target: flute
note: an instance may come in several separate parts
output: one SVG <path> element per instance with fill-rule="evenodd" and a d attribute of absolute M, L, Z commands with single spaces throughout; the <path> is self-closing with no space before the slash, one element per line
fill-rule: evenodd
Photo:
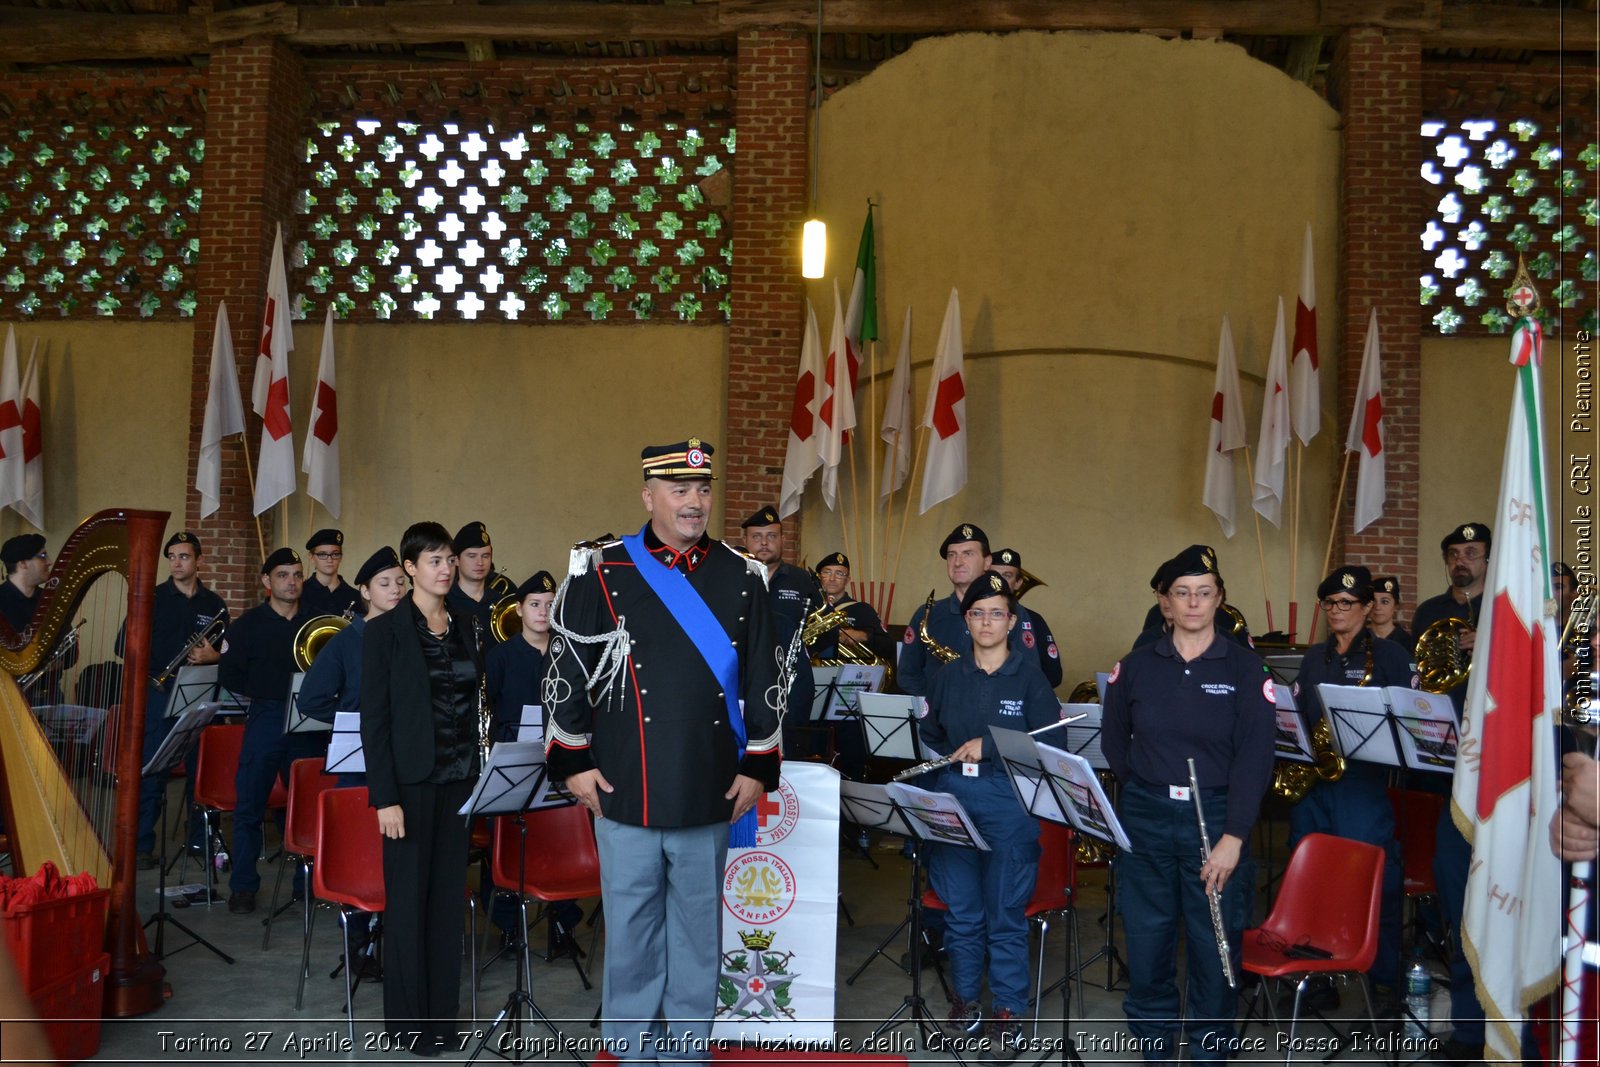
<path fill-rule="evenodd" d="M 1231 988 L 1237 989 L 1237 982 L 1231 960 L 1231 953 L 1221 913 L 1221 896 L 1219 891 L 1207 890 L 1207 899 L 1216 942 L 1224 975 Z M 1201 841 L 1203 863 L 1210 858 L 1211 850 L 1194 760 L 1189 758 L 1188 765 L 1191 793 L 1197 816 Z"/>
<path fill-rule="evenodd" d="M 957 761 L 953 754 L 918 764 L 894 776 L 890 782 L 898 783 L 947 766 Z M 1043 727 L 1028 732 L 1028 736 L 1035 736 L 1086 717 L 1087 712 L 1064 718 Z"/>

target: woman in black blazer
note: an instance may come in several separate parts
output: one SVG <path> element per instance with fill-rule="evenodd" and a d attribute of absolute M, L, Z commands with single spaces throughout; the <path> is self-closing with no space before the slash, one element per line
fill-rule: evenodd
<path fill-rule="evenodd" d="M 479 772 L 479 705 L 482 637 L 471 619 L 446 609 L 444 599 L 454 579 L 457 553 L 444 527 L 432 522 L 410 526 L 400 544 L 402 564 L 413 590 L 391 611 L 372 620 L 364 629 L 361 731 L 366 760 L 370 804 L 376 808 L 383 845 L 386 897 L 384 998 L 387 1027 L 399 1047 L 425 1056 L 456 1049 L 469 828 L 457 812 L 469 797 Z"/>

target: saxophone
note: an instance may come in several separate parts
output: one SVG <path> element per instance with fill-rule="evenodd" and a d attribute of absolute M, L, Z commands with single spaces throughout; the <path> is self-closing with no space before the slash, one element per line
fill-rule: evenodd
<path fill-rule="evenodd" d="M 918 636 L 921 642 L 939 662 L 947 664 L 959 658 L 960 653 L 936 641 L 928 631 L 928 621 L 935 604 L 935 591 L 930 589 L 918 629 Z"/>
<path fill-rule="evenodd" d="M 1345 774 L 1346 760 L 1338 753 L 1326 715 L 1322 715 L 1313 724 L 1310 736 L 1311 747 L 1315 762 L 1310 764 L 1287 760 L 1275 761 L 1271 792 L 1290 803 L 1297 803 L 1304 798 L 1318 781 L 1336 782 Z M 1367 686 L 1371 681 L 1374 670 L 1372 639 L 1369 632 L 1365 648 L 1365 670 L 1359 686 Z"/>

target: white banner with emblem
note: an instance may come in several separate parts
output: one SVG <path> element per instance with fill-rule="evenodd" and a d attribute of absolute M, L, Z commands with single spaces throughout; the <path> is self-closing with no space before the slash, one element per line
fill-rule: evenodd
<path fill-rule="evenodd" d="M 729 851 L 723 884 L 722 959 L 713 1036 L 715 1040 L 832 1042 L 834 1038 L 834 1005 L 839 842 L 839 773 L 822 764 L 785 762 L 779 791 L 762 797 L 757 806 L 759 825 L 756 847 Z"/>

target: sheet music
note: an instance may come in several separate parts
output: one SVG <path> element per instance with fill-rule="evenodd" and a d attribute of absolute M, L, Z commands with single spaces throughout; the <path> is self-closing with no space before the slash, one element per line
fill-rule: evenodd
<path fill-rule="evenodd" d="M 1096 769 L 1109 769 L 1109 764 L 1102 751 L 1103 706 L 1096 704 L 1074 704 L 1062 703 L 1061 716 L 1065 719 L 1082 713 L 1083 718 L 1062 728 L 1065 741 L 1060 747 L 1083 757 Z M 1052 734 L 1060 738 L 1063 734 Z"/>
<path fill-rule="evenodd" d="M 107 709 L 71 704 L 40 705 L 35 710 L 52 745 L 69 744 L 85 745 L 92 741 L 99 731 L 108 715 Z"/>
<path fill-rule="evenodd" d="M 1115 813 L 1094 769 L 1084 757 L 1046 744 L 1036 742 L 1043 769 L 1060 793 L 1069 819 L 1076 828 L 1085 833 L 1116 844 L 1122 851 L 1131 851 L 1131 844 Z"/>
<path fill-rule="evenodd" d="M 324 732 L 332 730 L 332 724 L 306 715 L 300 708 L 298 703 L 300 690 L 305 676 L 303 672 L 297 672 L 292 677 L 287 703 L 287 709 L 285 721 L 285 733 L 303 733 Z"/>
<path fill-rule="evenodd" d="M 1103 706 L 1105 702 L 1106 691 L 1110 681 L 1110 672 L 1096 672 L 1095 676 L 1095 680 L 1099 703 Z"/>
<path fill-rule="evenodd" d="M 325 759 L 325 773 L 365 773 L 364 751 L 361 743 L 359 712 L 336 711 L 329 747 Z"/>
<path fill-rule="evenodd" d="M 938 843 L 989 850 L 988 845 L 964 808 L 954 796 L 944 793 L 938 793 L 899 783 L 890 783 L 885 787 L 889 796 L 895 800 L 913 823 L 919 837 Z"/>
<path fill-rule="evenodd" d="M 213 702 L 203 702 L 186 710 L 173 725 L 169 733 L 141 770 L 141 776 L 166 775 L 183 760 L 185 754 L 197 742 L 200 731 L 213 720 L 217 705 Z"/>
<path fill-rule="evenodd" d="M 881 691 L 886 677 L 886 666 L 880 665 L 844 665 L 838 668 L 838 674 L 829 687 L 827 701 L 824 710 L 824 719 L 841 720 L 851 717 L 859 711 L 859 697 L 864 692 L 877 693 Z"/>
<path fill-rule="evenodd" d="M 542 746 L 519 742 L 498 742 L 493 747 L 471 795 L 458 812 L 462 816 L 516 814 L 526 809 L 537 784 L 536 777 L 544 777 L 545 766 Z"/>
<path fill-rule="evenodd" d="M 1395 739 L 1386 693 L 1381 687 L 1344 686 L 1322 683 L 1316 687 L 1324 708 L 1324 714 L 1333 727 L 1337 748 L 1345 760 L 1357 760 L 1389 766 L 1402 766 L 1402 758 Z"/>
<path fill-rule="evenodd" d="M 520 722 L 516 734 L 516 741 L 527 743 L 535 743 L 543 747 L 544 737 L 542 705 L 523 705 Z"/>
<path fill-rule="evenodd" d="M 1275 686 L 1276 712 L 1275 758 L 1304 763 L 1315 763 L 1315 758 L 1311 751 L 1310 741 L 1290 686 Z"/>
<path fill-rule="evenodd" d="M 1403 687 L 1393 686 L 1384 688 L 1398 727 L 1397 734 L 1406 766 L 1418 770 L 1452 774 L 1456 760 L 1459 736 L 1453 706 L 1447 696 Z"/>

